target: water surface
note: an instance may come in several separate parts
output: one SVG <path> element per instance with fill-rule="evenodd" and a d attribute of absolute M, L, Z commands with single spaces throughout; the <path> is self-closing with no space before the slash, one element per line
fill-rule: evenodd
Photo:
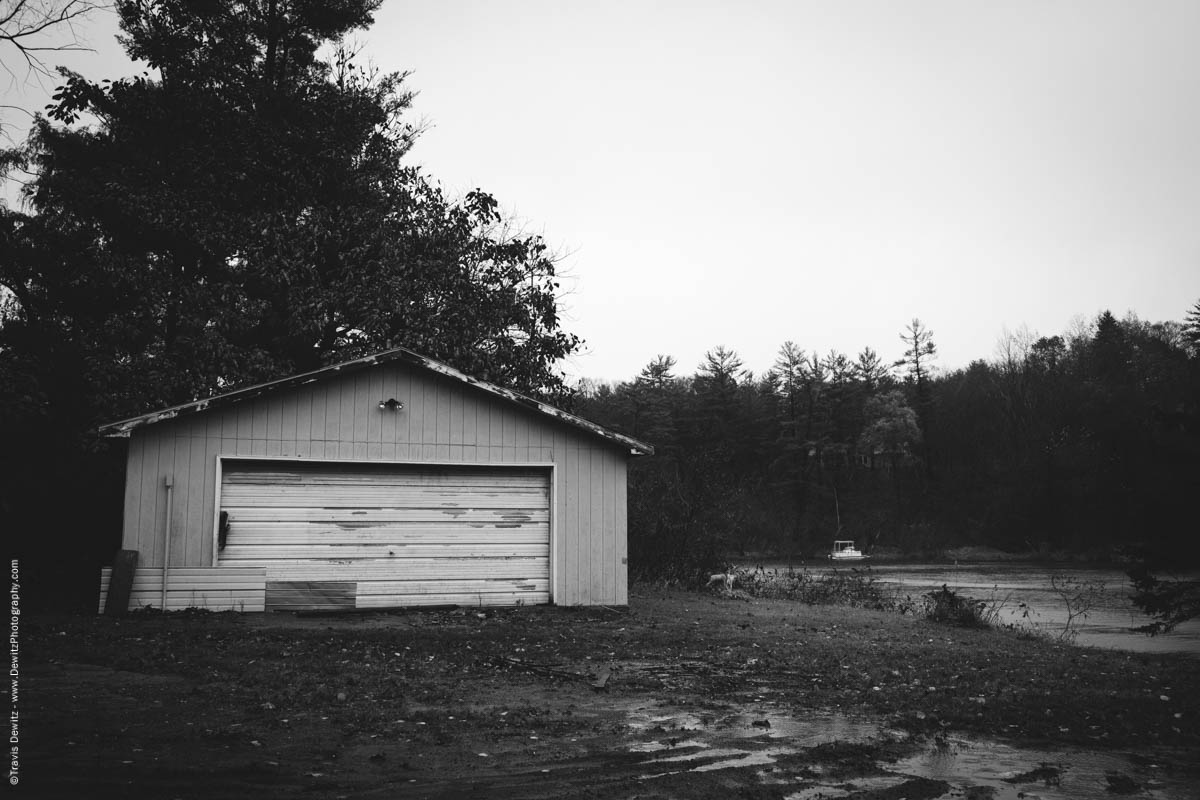
<path fill-rule="evenodd" d="M 957 593 L 986 602 L 1002 623 L 1034 629 L 1056 638 L 1064 633 L 1080 645 L 1156 653 L 1179 652 L 1200 657 L 1200 619 L 1189 620 L 1168 634 L 1152 637 L 1133 630 L 1152 621 L 1135 607 L 1129 598 L 1132 591 L 1127 574 L 1115 569 L 1091 569 L 1032 563 L 872 564 L 868 561 L 854 566 L 839 565 L 836 570 L 869 569 L 870 574 L 901 597 L 916 598 L 945 586 Z M 823 565 L 810 569 L 815 574 L 827 573 L 833 568 Z M 787 569 L 780 564 L 768 568 Z M 1199 575 L 1184 576 L 1195 580 Z M 1077 615 L 1070 618 L 1072 607 Z"/>

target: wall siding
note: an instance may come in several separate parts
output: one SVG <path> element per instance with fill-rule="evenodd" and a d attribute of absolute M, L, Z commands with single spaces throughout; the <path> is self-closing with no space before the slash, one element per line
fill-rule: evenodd
<path fill-rule="evenodd" d="M 181 610 L 191 607 L 201 607 L 216 611 L 264 611 L 265 575 L 263 569 L 229 568 L 220 570 L 180 568 L 169 570 L 166 610 Z M 162 568 L 144 568 L 139 565 L 133 583 L 128 609 L 138 609 L 150 606 L 163 609 L 162 592 Z M 101 570 L 100 580 L 99 611 L 104 612 L 111 575 L 111 568 L 106 567 Z"/>
<path fill-rule="evenodd" d="M 407 463 L 554 464 L 551 585 L 555 604 L 627 604 L 626 454 L 622 449 L 545 416 L 493 398 L 464 383 L 402 364 L 388 364 L 140 428 L 132 432 L 127 467 L 123 547 L 140 552 L 140 568 L 162 568 L 166 506 L 165 476 L 173 475 L 170 568 L 209 568 L 213 566 L 215 515 L 218 494 L 217 463 L 221 456 L 250 456 Z M 394 396 L 406 406 L 399 413 L 379 409 L 377 403 Z"/>

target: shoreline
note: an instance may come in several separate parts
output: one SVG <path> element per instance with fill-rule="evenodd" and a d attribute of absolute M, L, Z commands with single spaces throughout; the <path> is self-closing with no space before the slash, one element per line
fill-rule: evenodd
<path fill-rule="evenodd" d="M 872 564 L 900 565 L 971 564 L 985 565 L 996 564 L 1026 564 L 1049 567 L 1053 566 L 1086 569 L 1107 569 L 1125 572 L 1132 566 L 1129 560 L 1107 554 L 1089 553 L 1049 553 L 1035 550 L 1016 552 L 1009 552 L 987 547 L 964 546 L 928 553 L 905 553 L 889 548 L 876 548 L 867 553 L 868 558 L 860 562 L 850 562 L 847 566 L 868 566 Z M 728 556 L 733 563 L 753 566 L 760 563 L 785 564 L 791 561 L 796 567 L 835 563 L 824 552 L 805 557 L 763 553 Z M 1178 566 L 1177 570 L 1185 571 L 1200 569 L 1199 564 Z"/>

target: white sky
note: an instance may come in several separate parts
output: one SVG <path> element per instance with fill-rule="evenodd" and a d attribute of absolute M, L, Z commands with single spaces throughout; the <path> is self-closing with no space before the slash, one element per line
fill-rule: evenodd
<path fill-rule="evenodd" d="M 1060 334 L 1076 315 L 1132 311 L 1148 321 L 1179 320 L 1200 297 L 1200 7 L 1194 0 L 1044 2 L 839 0 L 820 2 L 656 2 L 535 0 L 389 0 L 361 39 L 373 63 L 386 70 L 412 70 L 408 85 L 419 92 L 413 114 L 431 125 L 410 156 L 454 194 L 480 186 L 564 256 L 566 328 L 587 340 L 586 350 L 565 366 L 570 376 L 628 380 L 658 353 L 675 356 L 680 374 L 691 374 L 707 349 L 723 343 L 758 374 L 768 369 L 785 339 L 824 354 L 835 348 L 852 356 L 869 345 L 890 361 L 903 353 L 899 333 L 915 315 L 933 329 L 944 369 L 991 357 L 1005 329 Z M 91 26 L 95 55 L 77 58 L 75 68 L 94 78 L 127 75 L 107 21 Z M 17 85 L 4 96 L 32 108 L 34 89 Z"/>

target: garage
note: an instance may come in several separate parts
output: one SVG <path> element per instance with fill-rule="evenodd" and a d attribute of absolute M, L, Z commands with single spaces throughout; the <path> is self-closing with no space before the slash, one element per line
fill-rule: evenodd
<path fill-rule="evenodd" d="M 223 547 L 219 546 L 218 565 L 232 567 L 262 567 L 266 574 L 265 605 L 267 610 L 435 605 L 494 605 L 541 604 L 549 602 L 550 550 L 550 469 L 516 467 L 494 468 L 232 459 L 223 463 L 221 494 Z"/>
<path fill-rule="evenodd" d="M 443 363 L 401 347 L 100 426 L 100 435 L 127 438 L 122 567 L 116 598 L 129 591 L 127 607 L 248 611 L 357 610 L 436 605 L 482 606 L 543 604 L 620 606 L 627 604 L 627 472 L 629 459 L 652 454 L 653 447 L 530 397 L 465 374 Z M 106 567 L 100 574 L 100 607 L 105 609 L 113 571 Z M 124 570 L 135 563 L 131 580 Z"/>

